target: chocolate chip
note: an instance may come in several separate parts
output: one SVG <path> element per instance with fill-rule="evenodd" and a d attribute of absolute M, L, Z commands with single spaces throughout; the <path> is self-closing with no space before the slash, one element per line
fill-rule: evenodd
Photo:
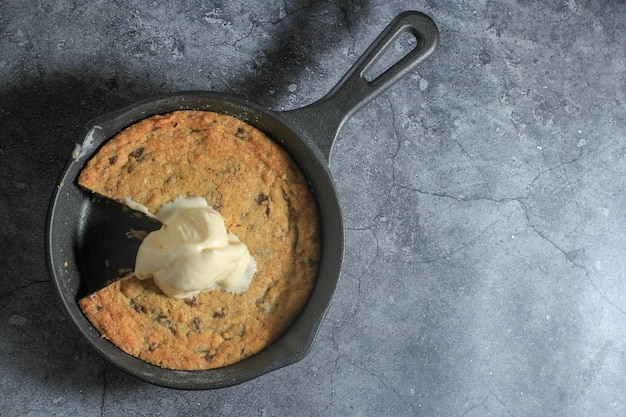
<path fill-rule="evenodd" d="M 129 156 L 133 157 L 137 159 L 138 159 L 142 156 L 144 152 L 144 148 L 143 147 L 139 147 L 130 153 Z"/>
<path fill-rule="evenodd" d="M 247 133 L 243 127 L 238 127 L 235 133 L 235 136 L 240 139 L 243 140 L 247 139 L 248 136 Z"/>
<path fill-rule="evenodd" d="M 256 196 L 255 201 L 256 203 L 260 205 L 261 204 L 264 202 L 269 200 L 269 196 L 266 195 L 262 193 L 260 193 Z"/>
<path fill-rule="evenodd" d="M 117 155 L 115 155 L 111 157 L 108 160 L 108 161 L 110 165 L 114 165 L 117 161 Z"/>
<path fill-rule="evenodd" d="M 141 305 L 134 302 L 134 300 L 130 300 L 130 304 L 134 311 L 138 313 L 146 313 L 146 311 L 145 307 Z"/>
<path fill-rule="evenodd" d="M 197 331 L 201 330 L 200 329 L 200 321 L 198 317 L 194 317 L 192 320 L 192 322 Z"/>
<path fill-rule="evenodd" d="M 196 307 L 198 306 L 198 302 L 195 296 L 193 297 L 184 299 L 185 304 L 186 304 L 191 307 Z"/>

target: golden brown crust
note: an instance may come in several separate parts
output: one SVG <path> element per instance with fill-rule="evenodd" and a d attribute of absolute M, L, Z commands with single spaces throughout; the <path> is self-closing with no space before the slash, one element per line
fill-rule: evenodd
<path fill-rule="evenodd" d="M 180 196 L 202 196 L 224 217 L 227 228 L 245 243 L 256 260 L 258 269 L 248 290 L 240 295 L 220 291 L 203 292 L 192 299 L 182 300 L 166 296 L 150 280 L 142 281 L 128 277 L 80 300 L 81 309 L 102 335 L 123 350 L 148 362 L 166 368 L 192 370 L 216 368 L 234 363 L 263 349 L 281 334 L 302 309 L 313 287 L 320 256 L 317 210 L 307 182 L 293 161 L 283 149 L 257 129 L 233 117 L 202 111 L 181 111 L 146 119 L 127 128 L 105 144 L 88 163 L 79 176 L 79 185 L 106 197 L 121 200 L 128 196 L 154 213 L 164 204 Z"/>

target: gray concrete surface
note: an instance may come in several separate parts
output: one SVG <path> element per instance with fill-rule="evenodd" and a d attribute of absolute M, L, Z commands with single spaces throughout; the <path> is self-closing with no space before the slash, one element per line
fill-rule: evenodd
<path fill-rule="evenodd" d="M 626 412 L 626 16 L 625 1 L 493 2 L 376 1 L 143 2 L 0 1 L 0 197 L 2 269 L 0 283 L 0 416 L 34 415 L 418 416 L 625 416 Z M 346 230 L 345 265 L 330 309 L 309 355 L 300 362 L 238 386 L 214 391 L 178 391 L 150 385 L 107 364 L 77 335 L 56 301 L 47 275 L 43 246 L 47 202 L 84 124 L 95 116 L 161 93 L 195 89 L 234 93 L 276 110 L 296 108 L 312 102 L 327 92 L 392 18 L 407 9 L 423 11 L 435 19 L 442 36 L 436 55 L 348 121 L 337 139 L 330 167 L 340 195 Z"/>

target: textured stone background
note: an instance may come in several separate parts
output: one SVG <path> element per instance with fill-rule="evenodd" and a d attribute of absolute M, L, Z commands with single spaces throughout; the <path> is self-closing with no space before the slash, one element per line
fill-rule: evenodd
<path fill-rule="evenodd" d="M 613 416 L 626 416 L 626 48 L 625 1 L 361 1 L 228 2 L 72 1 L 26 2 L 7 0 L 0 3 L 0 200 L 3 267 L 0 273 L 0 415 L 280 415 Z M 43 245 L 47 202 L 84 124 L 95 116 L 161 93 L 195 89 L 234 93 L 276 110 L 297 108 L 316 100 L 329 90 L 391 19 L 406 8 L 423 11 L 436 20 L 442 36 L 435 56 L 353 117 L 340 132 L 330 163 L 343 208 L 346 231 L 345 263 L 333 302 L 310 354 L 300 362 L 238 386 L 215 391 L 176 391 L 146 384 L 107 364 L 78 336 L 61 311 L 48 280 Z"/>

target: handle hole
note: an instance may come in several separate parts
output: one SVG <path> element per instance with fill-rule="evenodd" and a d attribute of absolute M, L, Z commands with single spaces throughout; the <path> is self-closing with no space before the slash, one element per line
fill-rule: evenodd
<path fill-rule="evenodd" d="M 385 47 L 381 52 L 379 56 L 375 57 L 373 63 L 363 72 L 363 77 L 367 82 L 371 82 L 375 80 L 414 49 L 417 47 L 417 39 L 411 32 L 402 32 Z"/>

